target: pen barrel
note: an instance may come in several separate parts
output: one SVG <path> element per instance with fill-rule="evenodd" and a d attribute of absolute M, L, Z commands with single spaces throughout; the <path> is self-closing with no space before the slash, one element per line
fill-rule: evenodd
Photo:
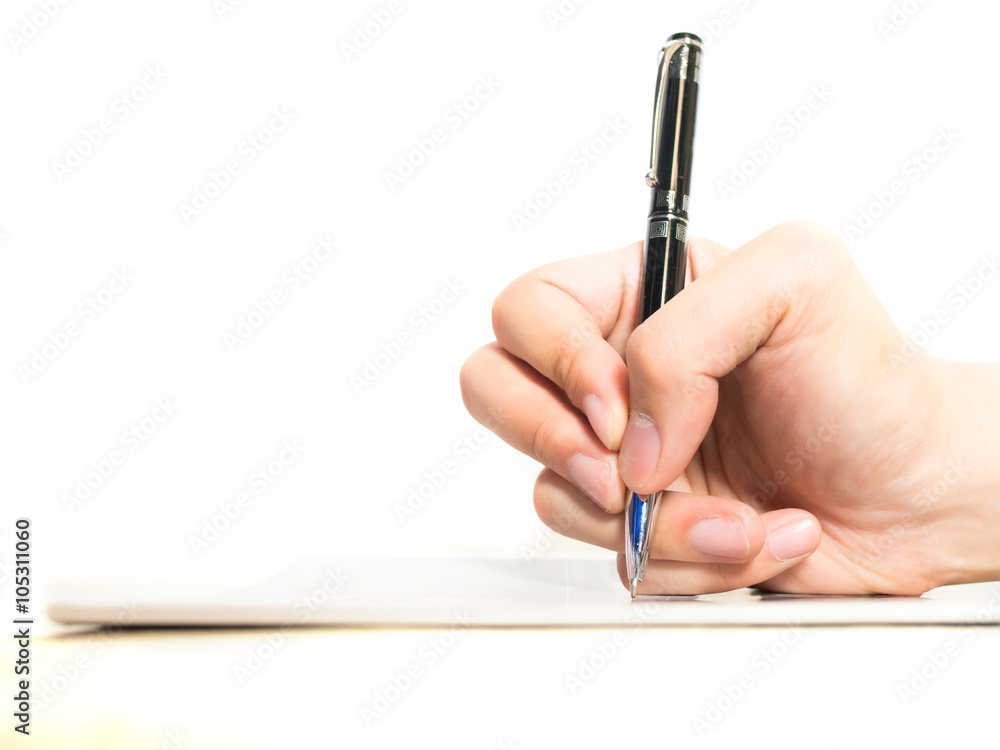
<path fill-rule="evenodd" d="M 644 321 L 684 288 L 686 269 L 686 243 L 687 222 L 679 217 L 668 215 L 654 215 L 649 218 L 644 246 L 642 274 L 640 284 L 640 295 L 637 325 Z"/>
<path fill-rule="evenodd" d="M 695 34 L 680 33 L 670 36 L 660 55 L 654 110 L 650 168 L 645 181 L 652 190 L 639 287 L 640 295 L 637 316 L 638 327 L 683 289 L 686 275 L 687 217 L 701 49 L 701 41 Z M 652 518 L 659 491 L 644 497 L 630 492 L 626 504 L 626 569 L 634 600 L 637 582 L 642 580 L 650 550 L 649 539 L 652 529 Z"/>

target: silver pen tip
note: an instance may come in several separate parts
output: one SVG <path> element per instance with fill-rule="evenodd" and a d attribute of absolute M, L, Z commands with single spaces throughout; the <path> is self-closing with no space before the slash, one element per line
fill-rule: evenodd
<path fill-rule="evenodd" d="M 631 598 L 633 602 L 636 597 L 637 591 L 637 587 L 639 580 L 635 579 L 631 581 Z"/>

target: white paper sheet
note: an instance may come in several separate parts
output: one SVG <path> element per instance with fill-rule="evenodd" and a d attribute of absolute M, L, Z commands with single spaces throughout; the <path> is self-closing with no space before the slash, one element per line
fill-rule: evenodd
<path fill-rule="evenodd" d="M 920 597 L 827 597 L 763 594 L 749 590 L 693 597 L 638 597 L 634 603 L 621 585 L 612 559 L 520 558 L 462 558 L 362 559 L 305 559 L 263 576 L 247 575 L 247 571 L 216 571 L 211 575 L 200 573 L 192 580 L 168 577 L 146 583 L 117 584 L 105 574 L 88 574 L 85 580 L 65 580 L 52 591 L 48 613 L 53 620 L 68 623 L 151 625 L 295 625 L 479 627 L 488 626 L 616 627 L 625 625 L 692 626 L 908 624 L 1000 624 L 1000 583 L 943 587 Z"/>

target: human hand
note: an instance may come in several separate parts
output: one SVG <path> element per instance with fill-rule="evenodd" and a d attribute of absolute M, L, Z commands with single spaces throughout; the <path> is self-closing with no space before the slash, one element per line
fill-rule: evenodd
<path fill-rule="evenodd" d="M 656 508 L 649 563 L 638 593 L 696 594 L 754 585 L 777 591 L 841 594 L 919 594 L 940 584 L 999 578 L 997 488 L 990 443 L 1000 446 L 997 421 L 984 421 L 982 408 L 997 415 L 999 403 L 974 404 L 967 393 L 997 394 L 997 368 L 944 362 L 910 346 L 865 282 L 839 237 L 816 225 L 798 222 L 778 226 L 731 253 L 720 245 L 694 238 L 689 245 L 689 286 L 635 329 L 641 242 L 609 253 L 553 263 L 518 278 L 498 296 L 492 312 L 497 341 L 473 353 L 462 369 L 461 385 L 468 410 L 507 442 L 544 464 L 533 494 L 541 520 L 564 535 L 619 551 L 619 571 L 624 583 L 624 504 L 626 486 L 642 494 L 666 488 Z M 496 413 L 507 415 L 501 424 L 489 419 Z"/>

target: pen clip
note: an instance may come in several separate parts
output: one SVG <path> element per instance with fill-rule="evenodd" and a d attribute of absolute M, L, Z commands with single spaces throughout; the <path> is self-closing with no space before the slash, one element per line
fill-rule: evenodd
<path fill-rule="evenodd" d="M 691 59 L 691 46 L 696 44 L 700 48 L 700 40 L 692 35 L 674 35 L 660 51 L 654 103 L 649 171 L 646 173 L 645 181 L 648 187 L 653 188 L 659 184 L 659 158 L 666 98 L 667 82 L 671 75 L 671 67 L 675 68 L 672 76 L 684 80 L 688 79 L 688 66 Z M 693 81 L 697 82 L 697 69 L 692 76 Z"/>

